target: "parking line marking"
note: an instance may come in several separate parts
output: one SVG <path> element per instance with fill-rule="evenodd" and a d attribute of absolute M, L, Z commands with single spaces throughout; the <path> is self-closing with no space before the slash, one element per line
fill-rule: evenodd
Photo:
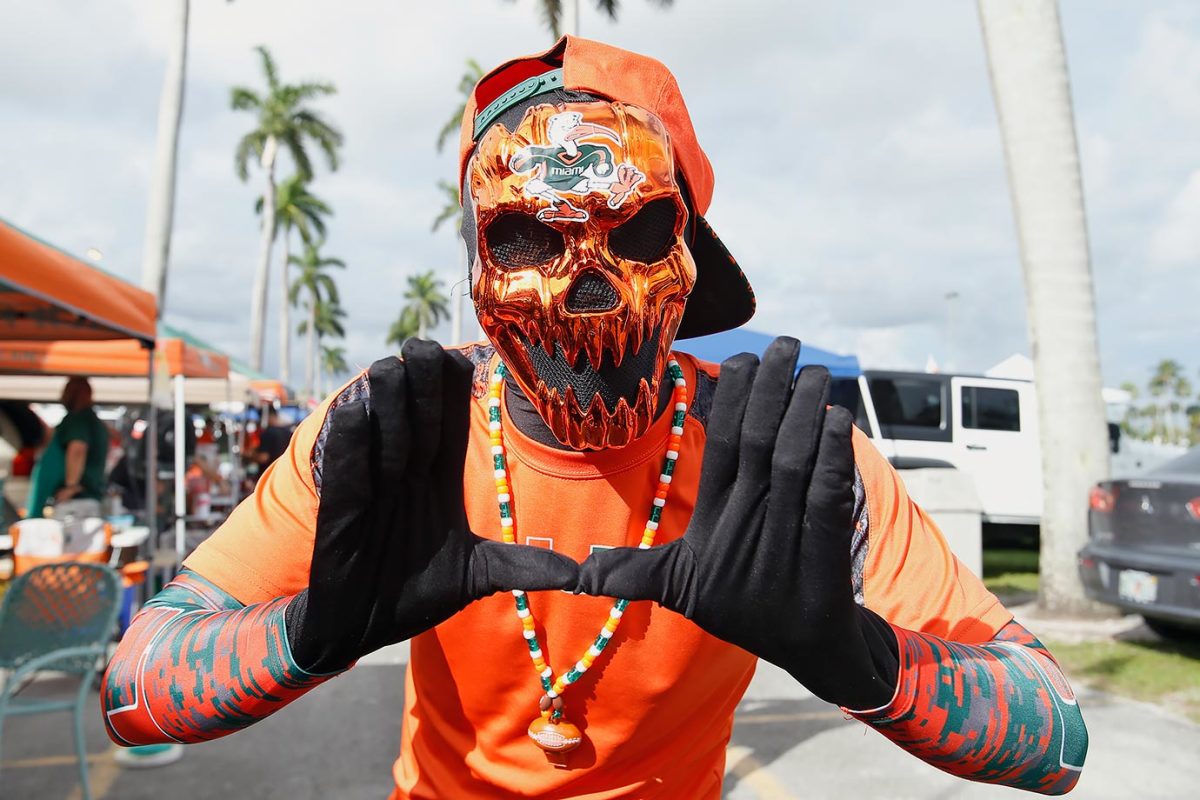
<path fill-rule="evenodd" d="M 743 783 L 753 789 L 759 800 L 798 800 L 782 783 L 768 772 L 763 764 L 753 757 L 751 748 L 741 746 L 732 746 L 727 749 L 726 775 L 734 775 Z"/>

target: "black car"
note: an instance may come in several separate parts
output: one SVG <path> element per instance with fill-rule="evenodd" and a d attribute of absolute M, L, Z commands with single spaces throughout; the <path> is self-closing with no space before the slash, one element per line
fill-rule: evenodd
<path fill-rule="evenodd" d="M 1079 569 L 1088 597 L 1144 616 L 1149 627 L 1163 635 L 1200 634 L 1200 446 L 1181 456 L 1133 478 L 1103 482 L 1092 488 L 1089 498 L 1089 543 L 1079 552 Z"/>

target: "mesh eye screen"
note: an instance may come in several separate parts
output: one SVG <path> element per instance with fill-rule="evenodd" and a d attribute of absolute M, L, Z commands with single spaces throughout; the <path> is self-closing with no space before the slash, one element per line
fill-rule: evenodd
<path fill-rule="evenodd" d="M 510 212 L 497 217 L 488 227 L 485 235 L 489 251 L 493 259 L 502 266 L 511 268 L 533 266 L 547 263 L 565 252 L 565 243 L 560 232 L 528 215 L 515 212 Z"/>
<path fill-rule="evenodd" d="M 674 200 L 668 198 L 662 198 L 646 204 L 630 219 L 611 231 L 608 238 L 609 248 L 613 254 L 621 258 L 642 263 L 653 263 L 666 256 L 674 242 L 677 211 Z"/>

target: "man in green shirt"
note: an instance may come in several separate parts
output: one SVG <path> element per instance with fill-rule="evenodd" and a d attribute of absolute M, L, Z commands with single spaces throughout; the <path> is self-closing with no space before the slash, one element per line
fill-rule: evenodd
<path fill-rule="evenodd" d="M 98 501 L 102 498 L 105 486 L 105 464 L 109 442 L 107 428 L 94 412 L 92 405 L 92 390 L 88 381 L 82 377 L 71 377 L 64 388 L 61 401 L 68 413 L 58 425 L 51 440 L 34 468 L 28 512 L 29 517 L 41 517 L 46 503 L 53 497 L 55 504 L 87 499 Z"/>

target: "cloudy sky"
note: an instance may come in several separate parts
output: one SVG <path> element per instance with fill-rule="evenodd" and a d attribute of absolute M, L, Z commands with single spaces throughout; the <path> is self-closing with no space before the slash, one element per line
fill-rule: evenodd
<path fill-rule="evenodd" d="M 675 71 L 718 178 L 709 218 L 757 287 L 759 310 L 750 327 L 858 355 L 864 366 L 921 369 L 930 355 L 961 370 L 979 371 L 1028 346 L 1017 245 L 976 8 L 965 0 L 898 3 L 770 0 L 734 4 L 679 0 L 667 12 L 641 0 L 627 0 L 616 25 L 585 9 L 582 34 L 656 56 Z M 448 284 L 458 279 L 459 244 L 449 230 L 429 231 L 441 199 L 434 183 L 454 174 L 454 155 L 434 151 L 435 134 L 455 104 L 458 79 L 468 56 L 487 66 L 550 44 L 531 0 L 447 0 L 435 3 L 292 0 L 192 0 L 190 49 L 166 319 L 240 357 L 248 353 L 249 287 L 257 250 L 256 178 L 241 184 L 233 170 L 233 147 L 254 120 L 228 108 L 230 86 L 262 84 L 254 45 L 269 45 L 285 80 L 320 79 L 335 82 L 340 93 L 318 105 L 346 134 L 343 168 L 335 174 L 320 168 L 313 190 L 336 208 L 326 251 L 350 265 L 338 278 L 349 317 L 348 354 L 360 366 L 387 352 L 384 335 L 399 309 L 406 275 L 433 268 Z M 1134 3 L 1062 0 L 1062 13 L 1083 163 L 1105 382 L 1144 381 L 1157 360 L 1173 356 L 1195 371 L 1200 320 L 1200 6 L 1187 0 Z M 147 197 L 170 20 L 161 3 L 150 0 L 0 0 L 0 216 L 76 254 L 98 247 L 105 269 L 139 282 Z M 268 369 L 276 363 L 275 318 L 269 320 Z"/>

